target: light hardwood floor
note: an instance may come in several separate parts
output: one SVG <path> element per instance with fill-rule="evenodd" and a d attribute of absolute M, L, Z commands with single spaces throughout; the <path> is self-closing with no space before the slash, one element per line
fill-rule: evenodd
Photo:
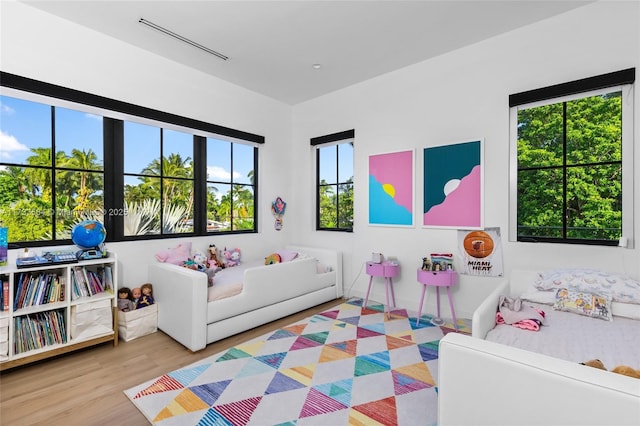
<path fill-rule="evenodd" d="M 208 345 L 204 350 L 193 353 L 160 331 L 128 342 L 121 341 L 117 347 L 108 343 L 36 363 L 4 371 L 0 376 L 0 425 L 60 425 L 68 426 L 83 425 L 148 425 L 147 420 L 127 398 L 122 391 L 151 379 L 225 350 L 238 344 L 340 304 L 344 300 L 338 299 Z"/>

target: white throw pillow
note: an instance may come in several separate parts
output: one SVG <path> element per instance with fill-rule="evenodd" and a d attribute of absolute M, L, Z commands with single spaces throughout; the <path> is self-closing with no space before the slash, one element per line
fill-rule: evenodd
<path fill-rule="evenodd" d="M 568 268 L 566 269 L 557 269 L 541 272 L 535 282 L 535 287 L 540 290 L 556 290 L 560 288 L 566 288 L 573 291 L 584 291 L 602 294 L 610 294 L 614 302 L 640 304 L 640 282 L 628 276 L 618 273 L 612 273 L 600 270 L 579 268 Z"/>

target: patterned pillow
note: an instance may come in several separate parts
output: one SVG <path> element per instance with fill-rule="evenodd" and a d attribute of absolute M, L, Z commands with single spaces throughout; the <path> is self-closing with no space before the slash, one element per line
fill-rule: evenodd
<path fill-rule="evenodd" d="M 610 294 L 614 302 L 640 304 L 640 282 L 629 277 L 623 274 L 611 273 L 593 269 L 587 269 L 575 268 L 573 269 L 557 269 L 539 273 L 535 283 L 535 287 L 540 290 L 556 290 L 560 288 L 565 288 L 576 291 L 584 291 L 602 294 Z"/>
<path fill-rule="evenodd" d="M 612 301 L 610 296 L 582 291 L 575 291 L 564 288 L 557 289 L 555 303 L 553 307 L 556 310 L 569 312 L 609 321 L 613 320 L 611 307 Z"/>

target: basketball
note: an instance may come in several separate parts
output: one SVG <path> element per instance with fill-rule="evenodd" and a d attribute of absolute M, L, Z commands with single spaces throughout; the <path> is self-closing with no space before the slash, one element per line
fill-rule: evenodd
<path fill-rule="evenodd" d="M 473 231 L 466 235 L 463 241 L 463 245 L 466 253 L 475 258 L 484 258 L 490 255 L 494 249 L 494 241 L 488 234 L 482 231 Z"/>

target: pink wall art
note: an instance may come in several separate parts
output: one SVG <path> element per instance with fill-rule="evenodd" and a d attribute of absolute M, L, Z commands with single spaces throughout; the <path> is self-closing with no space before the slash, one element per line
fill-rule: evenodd
<path fill-rule="evenodd" d="M 413 226 L 414 198 L 414 150 L 395 152 L 369 156 L 369 225 L 402 226 Z"/>

